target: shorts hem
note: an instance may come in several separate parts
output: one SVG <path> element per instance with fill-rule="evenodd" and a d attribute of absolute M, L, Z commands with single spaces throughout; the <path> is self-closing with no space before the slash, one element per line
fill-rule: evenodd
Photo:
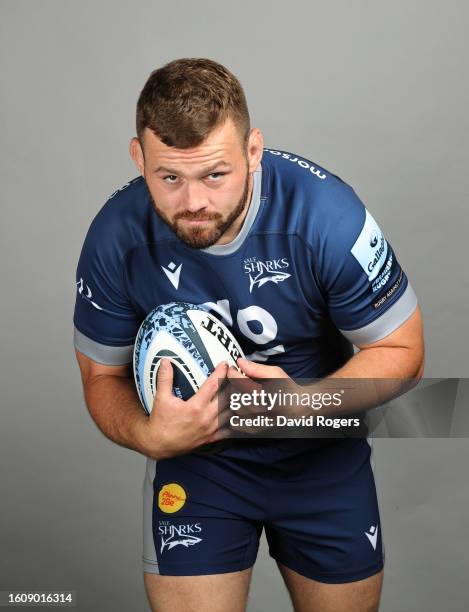
<path fill-rule="evenodd" d="M 239 562 L 227 564 L 216 564 L 208 565 L 188 566 L 184 564 L 158 564 L 157 562 L 143 559 L 143 571 L 160 575 L 177 576 L 187 576 L 206 575 L 230 573 L 247 569 L 252 567 L 255 563 L 255 559 L 241 563 Z"/>
<path fill-rule="evenodd" d="M 311 571 L 302 564 L 296 560 L 287 559 L 282 559 L 272 554 L 269 554 L 273 559 L 281 564 L 303 576 L 323 583 L 334 584 L 339 584 L 358 581 L 369 577 L 381 571 L 384 567 L 384 560 L 382 560 L 358 571 L 346 573 L 324 573 L 313 571 Z"/>
<path fill-rule="evenodd" d="M 156 561 L 143 557 L 142 559 L 143 567 L 143 571 L 149 573 L 159 574 L 160 572 L 158 563 Z"/>

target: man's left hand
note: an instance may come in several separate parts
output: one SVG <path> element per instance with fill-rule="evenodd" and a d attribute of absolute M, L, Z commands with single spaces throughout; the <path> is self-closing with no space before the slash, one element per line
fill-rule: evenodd
<path fill-rule="evenodd" d="M 243 373 L 238 372 L 235 368 L 230 368 L 227 375 L 228 378 L 243 378 L 244 375 L 249 378 L 254 379 L 269 378 L 274 379 L 279 378 L 286 379 L 290 378 L 286 372 L 281 367 L 257 363 L 244 358 L 238 358 L 237 363 Z"/>

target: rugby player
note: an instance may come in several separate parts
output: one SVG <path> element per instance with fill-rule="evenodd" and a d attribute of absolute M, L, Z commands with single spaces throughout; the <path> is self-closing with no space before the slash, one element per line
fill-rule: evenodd
<path fill-rule="evenodd" d="M 150 74 L 137 103 L 137 136 L 130 142 L 130 153 L 141 175 L 114 193 L 95 217 L 86 237 L 78 264 L 74 338 L 87 406 L 98 427 L 108 438 L 147 457 L 144 485 L 143 550 L 144 584 L 153 612 L 240 612 L 245 610 L 250 578 L 263 530 L 297 612 L 370 612 L 378 609 L 383 577 L 384 547 L 368 439 L 266 439 L 226 440 L 218 452 L 206 453 L 197 448 L 222 440 L 216 412 L 218 379 L 231 375 L 222 363 L 190 400 L 184 402 L 172 395 L 172 365 L 163 360 L 152 414 L 148 417 L 139 404 L 131 369 L 133 345 L 140 323 L 155 306 L 177 300 L 202 304 L 225 322 L 238 339 L 248 359 L 239 362 L 246 375 L 253 378 L 346 376 L 352 378 L 417 378 L 422 376 L 424 356 L 421 313 L 413 290 L 382 230 L 351 187 L 337 176 L 300 155 L 265 147 L 260 129 L 251 127 L 244 91 L 236 77 L 223 66 L 209 59 L 177 59 Z"/>

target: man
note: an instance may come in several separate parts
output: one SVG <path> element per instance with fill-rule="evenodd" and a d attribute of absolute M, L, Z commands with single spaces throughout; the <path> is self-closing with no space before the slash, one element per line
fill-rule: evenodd
<path fill-rule="evenodd" d="M 152 415 L 147 418 L 139 403 L 131 372 L 132 348 L 139 324 L 155 306 L 177 300 L 202 304 L 230 326 L 248 358 L 239 362 L 247 377 L 279 377 L 420 378 L 423 367 L 422 323 L 416 297 L 378 225 L 350 187 L 332 173 L 296 155 L 264 148 L 260 130 L 251 127 L 245 97 L 239 81 L 224 67 L 207 59 L 183 59 L 172 62 L 151 74 L 137 103 L 137 137 L 131 140 L 130 153 L 141 175 L 113 194 L 91 224 L 78 265 L 75 318 L 75 343 L 88 409 L 104 435 L 148 457 L 144 488 L 144 580 L 152 611 L 243 611 L 262 528 L 298 612 L 377 611 L 383 576 L 384 555 L 369 445 L 366 439 L 232 440 L 214 453 L 198 452 L 197 447 L 220 440 L 216 411 L 218 379 L 231 374 L 222 363 L 192 398 L 184 403 L 172 394 L 172 367 L 163 360 Z"/>

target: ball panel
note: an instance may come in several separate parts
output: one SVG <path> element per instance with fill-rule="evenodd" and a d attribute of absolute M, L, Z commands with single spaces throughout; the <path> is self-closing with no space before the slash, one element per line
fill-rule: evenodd
<path fill-rule="evenodd" d="M 225 325 L 219 319 L 207 312 L 199 310 L 188 310 L 187 315 L 191 320 L 198 333 L 199 337 L 210 356 L 213 366 L 212 371 L 221 361 L 227 361 L 231 365 L 238 367 L 236 361 L 238 357 L 244 357 L 242 350 L 234 337 Z"/>
<path fill-rule="evenodd" d="M 173 390 L 182 399 L 189 399 L 200 387 L 207 377 L 209 371 L 206 365 L 200 360 L 194 359 L 193 354 L 187 350 L 187 346 L 180 341 L 181 335 L 177 338 L 166 331 L 159 331 L 154 336 L 145 353 L 142 378 L 144 389 L 144 403 L 146 410 L 150 414 L 153 404 L 153 399 L 156 392 L 157 376 L 158 367 L 162 358 L 167 358 L 173 363 Z"/>
<path fill-rule="evenodd" d="M 175 390 L 179 388 L 183 399 L 188 399 L 203 382 L 211 371 L 203 357 L 199 352 L 193 340 L 199 337 L 190 320 L 185 315 L 187 308 L 198 309 L 197 305 L 182 303 L 171 303 L 159 306 L 149 313 L 143 322 L 138 332 L 134 349 L 134 375 L 140 400 L 147 413 L 151 412 L 156 384 L 156 376 L 159 359 L 152 363 L 156 353 L 161 349 L 170 348 L 178 355 L 185 351 L 183 361 L 187 362 L 188 368 L 192 375 L 196 380 L 198 386 L 194 387 L 189 381 L 185 381 L 183 373 L 179 370 L 173 370 L 175 375 L 174 384 Z M 158 336 L 166 332 L 166 340 Z M 199 340 L 199 348 L 206 352 Z"/>
<path fill-rule="evenodd" d="M 182 399 L 187 400 L 197 391 L 218 363 L 225 361 L 237 368 L 236 359 L 244 356 L 241 348 L 233 335 L 220 320 L 199 306 L 184 302 L 174 302 L 159 306 L 149 313 L 143 322 L 138 332 L 134 349 L 134 374 L 139 397 L 147 413 L 151 413 L 156 388 L 158 368 L 162 357 L 167 357 L 173 363 L 173 389 L 175 394 Z"/>

